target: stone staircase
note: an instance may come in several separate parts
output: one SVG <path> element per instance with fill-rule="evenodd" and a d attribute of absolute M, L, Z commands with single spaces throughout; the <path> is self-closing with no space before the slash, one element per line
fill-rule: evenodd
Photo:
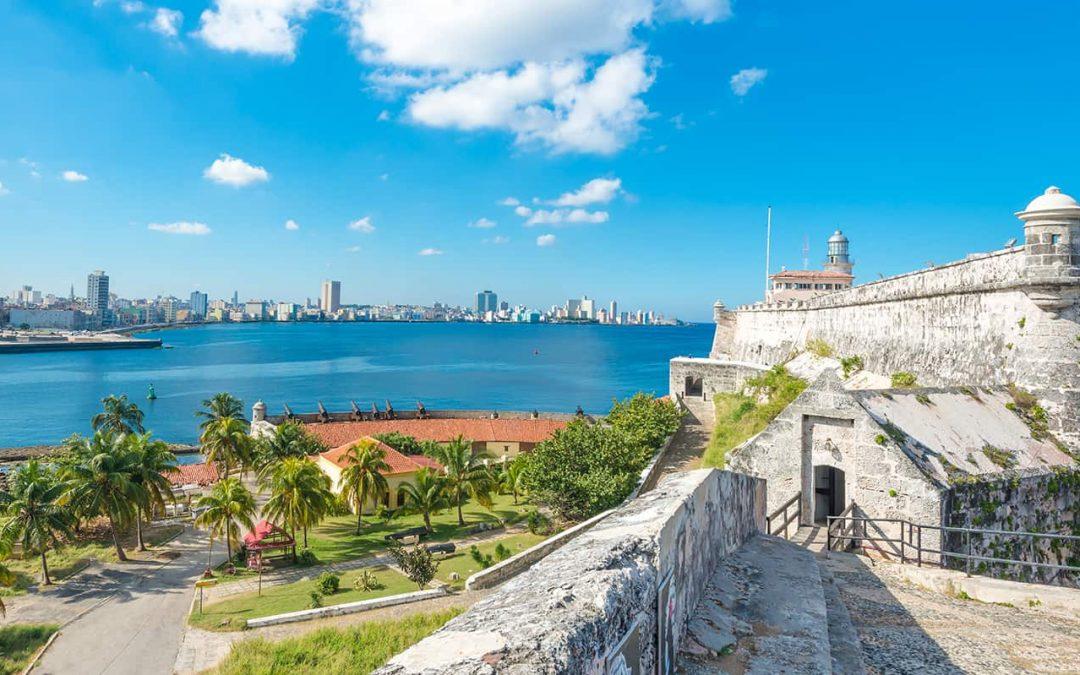
<path fill-rule="evenodd" d="M 680 656 L 679 671 L 691 675 L 720 672 L 737 673 L 863 673 L 863 668 L 858 637 L 830 574 L 819 566 L 814 554 L 805 548 L 777 537 L 762 535 L 750 540 L 734 555 L 725 560 L 716 571 L 690 623 Z"/>

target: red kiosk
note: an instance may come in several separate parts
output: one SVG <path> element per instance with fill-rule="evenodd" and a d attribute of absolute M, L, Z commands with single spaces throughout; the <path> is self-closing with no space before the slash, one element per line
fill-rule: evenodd
<path fill-rule="evenodd" d="M 252 531 L 245 535 L 244 542 L 247 552 L 247 565 L 249 569 L 261 569 L 266 558 L 276 558 L 291 556 L 293 561 L 296 562 L 296 547 L 294 538 L 288 534 L 285 530 L 266 520 L 262 520 L 257 523 Z"/>

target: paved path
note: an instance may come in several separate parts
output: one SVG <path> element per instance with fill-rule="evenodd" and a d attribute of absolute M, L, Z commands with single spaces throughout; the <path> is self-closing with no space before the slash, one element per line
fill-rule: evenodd
<path fill-rule="evenodd" d="M 701 459 L 709 442 L 713 425 L 712 416 L 708 415 L 703 401 L 688 405 L 687 413 L 668 450 L 661 462 L 660 470 L 661 476 L 673 473 L 689 471 L 700 468 Z"/>
<path fill-rule="evenodd" d="M 861 556 L 833 553 L 828 560 L 819 556 L 819 562 L 831 572 L 859 637 L 867 673 L 915 673 L 932 675 L 939 673 L 973 673 L 1080 672 L 1080 617 L 1068 618 L 1025 607 L 1010 607 L 954 598 L 913 585 L 899 577 L 896 564 L 876 562 Z"/>
<path fill-rule="evenodd" d="M 190 528 L 163 549 L 164 562 L 150 563 L 109 564 L 82 574 L 56 590 L 29 598 L 24 607 L 21 603 L 11 618 L 21 621 L 38 617 L 63 623 L 60 634 L 33 672 L 61 674 L 77 673 L 83 675 L 135 673 L 151 675 L 171 673 L 193 594 L 193 582 L 206 566 L 206 534 Z M 225 558 L 222 550 L 216 562 Z"/>

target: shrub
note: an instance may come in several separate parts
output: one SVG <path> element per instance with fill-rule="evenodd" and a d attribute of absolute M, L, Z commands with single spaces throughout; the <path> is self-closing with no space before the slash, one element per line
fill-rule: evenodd
<path fill-rule="evenodd" d="M 314 553 L 309 549 L 302 549 L 297 555 L 297 564 L 301 566 L 312 566 L 318 564 L 318 560 Z"/>
<path fill-rule="evenodd" d="M 817 356 L 824 358 L 832 357 L 834 353 L 833 347 L 823 340 L 819 338 L 814 338 L 806 341 L 806 351 Z"/>
<path fill-rule="evenodd" d="M 887 440 L 885 435 L 881 434 L 877 434 L 875 437 L 875 442 L 879 445 L 884 445 L 886 441 Z"/>
<path fill-rule="evenodd" d="M 892 373 L 891 377 L 891 385 L 896 388 L 907 388 L 916 386 L 917 378 L 913 373 L 905 371 L 900 371 Z"/>
<path fill-rule="evenodd" d="M 843 375 L 845 379 L 851 375 L 862 370 L 865 365 L 861 356 L 855 355 L 856 356 L 843 357 L 841 360 L 841 364 L 843 371 Z"/>
<path fill-rule="evenodd" d="M 396 565 L 401 569 L 410 580 L 417 584 L 421 590 L 433 579 L 438 568 L 439 564 L 428 549 L 422 545 L 415 546 L 410 550 L 399 542 L 391 540 L 388 544 L 388 552 L 394 560 Z"/>
<path fill-rule="evenodd" d="M 340 576 L 331 572 L 325 572 L 319 576 L 316 582 L 317 587 L 322 595 L 332 595 L 338 591 L 340 584 Z"/>
<path fill-rule="evenodd" d="M 358 574 L 353 583 L 355 589 L 362 592 L 369 592 L 381 588 L 383 586 L 378 580 L 375 574 L 369 569 L 362 569 Z"/>
<path fill-rule="evenodd" d="M 501 562 L 507 559 L 513 555 L 511 550 L 502 543 L 500 541 L 496 546 L 494 550 L 494 555 L 496 559 Z"/>
<path fill-rule="evenodd" d="M 317 591 L 311 591 L 309 595 L 310 599 L 309 606 L 310 609 L 314 609 L 322 607 L 322 595 Z"/>
<path fill-rule="evenodd" d="M 406 455 L 413 454 L 421 454 L 421 445 L 414 437 L 406 435 L 396 431 L 386 433 L 376 434 L 373 437 L 394 449 Z"/>
<path fill-rule="evenodd" d="M 645 450 L 651 460 L 653 452 L 661 446 L 666 438 L 678 431 L 682 414 L 670 399 L 658 399 L 649 394 L 639 393 L 628 399 L 614 402 L 606 420 L 613 427 L 624 432 Z"/>
<path fill-rule="evenodd" d="M 534 509 L 528 512 L 527 517 L 527 526 L 530 532 L 535 535 L 545 535 L 550 534 L 552 524 L 550 519 L 546 516 L 538 511 Z"/>
<path fill-rule="evenodd" d="M 494 564 L 494 559 L 490 554 L 484 555 L 476 545 L 471 545 L 469 551 L 471 558 L 483 569 L 490 567 Z"/>

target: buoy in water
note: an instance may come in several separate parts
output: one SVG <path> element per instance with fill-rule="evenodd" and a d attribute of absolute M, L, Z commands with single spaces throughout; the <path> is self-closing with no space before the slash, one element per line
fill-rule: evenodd
<path fill-rule="evenodd" d="M 156 400 L 157 397 L 152 382 L 149 386 L 147 397 L 148 400 Z"/>

